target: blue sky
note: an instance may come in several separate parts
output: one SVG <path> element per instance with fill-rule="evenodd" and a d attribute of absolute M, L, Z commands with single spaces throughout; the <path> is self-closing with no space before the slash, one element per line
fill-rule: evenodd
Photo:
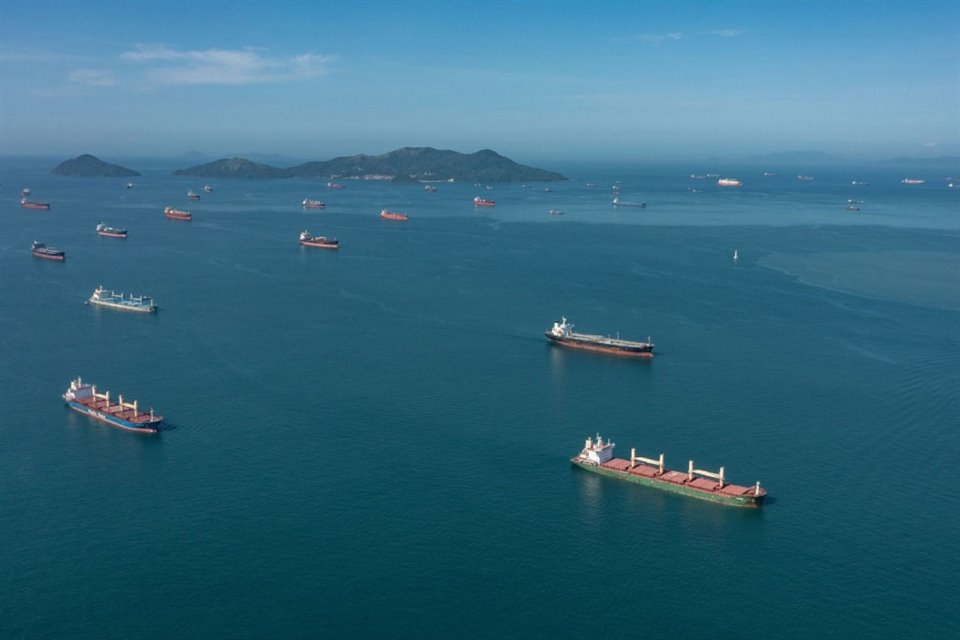
<path fill-rule="evenodd" d="M 488 147 L 520 160 L 634 159 L 728 157 L 801 149 L 861 158 L 960 155 L 960 3 L 954 2 L 404 2 L 32 2 L 0 1 L 0 154 L 178 155 L 193 150 L 216 156 L 257 151 L 313 160 L 354 153 L 381 153 L 402 146 L 431 146 L 467 152 Z"/>

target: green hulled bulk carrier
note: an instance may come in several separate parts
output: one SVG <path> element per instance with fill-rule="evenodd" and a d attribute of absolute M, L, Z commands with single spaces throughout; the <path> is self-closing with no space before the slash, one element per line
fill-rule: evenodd
<path fill-rule="evenodd" d="M 658 459 L 644 458 L 636 455 L 635 449 L 631 450 L 630 460 L 613 457 L 614 443 L 602 439 L 598 434 L 596 439 L 587 438 L 583 450 L 570 461 L 577 466 L 595 473 L 648 486 L 675 493 L 724 505 L 745 508 L 761 508 L 767 492 L 758 482 L 753 486 L 746 487 L 727 483 L 723 466 L 716 472 L 695 469 L 693 461 L 689 461 L 687 473 L 665 469 L 663 453 Z"/>

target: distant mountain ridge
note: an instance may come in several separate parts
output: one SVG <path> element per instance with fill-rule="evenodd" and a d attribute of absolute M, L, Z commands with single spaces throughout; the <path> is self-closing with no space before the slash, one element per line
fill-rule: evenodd
<path fill-rule="evenodd" d="M 816 151 L 788 151 L 751 156 L 746 159 L 749 162 L 778 163 L 833 163 L 844 162 L 844 159 L 827 153 Z"/>
<path fill-rule="evenodd" d="M 176 175 L 218 178 L 251 178 L 268 179 L 294 177 L 309 178 L 331 177 L 390 180 L 396 182 L 414 182 L 424 180 L 495 183 L 500 182 L 535 182 L 567 180 L 562 174 L 519 164 L 491 150 L 487 149 L 468 154 L 428 147 L 405 147 L 378 156 L 360 155 L 340 157 L 325 161 L 308 162 L 286 169 L 255 163 L 242 158 L 223 159 L 176 171 Z"/>
<path fill-rule="evenodd" d="M 84 154 L 73 159 L 64 161 L 52 170 L 51 174 L 57 176 L 84 177 L 126 177 L 141 176 L 139 172 L 114 164 L 107 163 L 90 154 Z"/>

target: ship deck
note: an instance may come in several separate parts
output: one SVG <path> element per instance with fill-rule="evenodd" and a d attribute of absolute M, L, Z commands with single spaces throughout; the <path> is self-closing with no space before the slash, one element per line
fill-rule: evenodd
<path fill-rule="evenodd" d="M 620 348 L 626 348 L 645 349 L 654 347 L 651 343 L 647 342 L 633 341 L 599 335 L 575 333 L 571 332 L 566 337 L 567 339 Z"/>
<path fill-rule="evenodd" d="M 717 493 L 733 497 L 754 494 L 755 488 L 726 483 L 721 489 L 718 481 L 696 476 L 691 481 L 686 473 L 673 470 L 665 470 L 663 474 L 659 474 L 659 468 L 643 463 L 638 463 L 632 469 L 630 461 L 618 458 L 614 458 L 599 466 L 607 469 L 644 477 L 656 482 L 660 482 L 683 486 L 707 493 Z"/>
<path fill-rule="evenodd" d="M 97 398 L 86 398 L 88 399 L 75 400 L 76 403 L 86 407 L 131 423 L 145 424 L 162 420 L 162 417 L 155 414 L 151 417 L 150 413 L 137 412 L 129 408 L 123 408 L 118 404 L 112 404 L 103 399 Z"/>

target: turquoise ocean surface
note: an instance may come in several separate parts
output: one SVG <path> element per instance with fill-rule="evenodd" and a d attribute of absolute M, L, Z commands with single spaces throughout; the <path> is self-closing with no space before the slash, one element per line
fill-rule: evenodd
<path fill-rule="evenodd" d="M 327 190 L 327 180 L 217 181 L 171 176 L 176 163 L 124 161 L 145 174 L 132 180 L 50 177 L 59 159 L 6 159 L 0 169 L 0 638 L 547 638 L 624 637 L 803 638 L 943 638 L 960 636 L 960 190 L 946 187 L 949 170 L 926 167 L 831 168 L 572 165 L 557 168 L 571 180 L 554 184 L 421 186 L 342 179 L 343 190 Z M 724 468 L 737 484 L 763 483 L 771 495 L 763 511 L 741 511 L 581 472 L 568 461 L 596 432 L 617 442 L 619 456 L 666 454 L 668 467 Z M 76 375 L 164 414 L 167 428 L 156 437 L 124 432 L 67 410 L 60 395 Z M 551 347 L 542 334 L 562 314 L 582 331 L 656 342 L 656 359 L 641 363 Z M 96 286 L 155 297 L 160 313 L 143 317 L 83 305 Z M 302 248 L 296 241 L 301 230 L 340 239 L 339 252 Z M 31 258 L 33 239 L 67 251 L 63 264 Z M 689 176 L 720 170 L 744 184 L 731 190 Z M 53 207 L 44 213 L 18 207 L 24 186 Z M 126 241 L 96 236 L 98 222 L 129 229 Z M 615 181 L 624 200 L 647 202 L 647 209 L 610 206 Z M 167 205 L 192 210 L 190 224 L 163 218 Z M 382 207 L 410 214 L 406 224 L 379 220 Z M 299 203 L 308 196 L 328 203 L 323 211 L 304 211 Z M 497 200 L 496 208 L 474 210 L 475 195 Z M 197 203 L 186 200 L 207 182 L 214 188 Z M 901 185 L 904 177 L 926 178 L 924 185 Z"/>

